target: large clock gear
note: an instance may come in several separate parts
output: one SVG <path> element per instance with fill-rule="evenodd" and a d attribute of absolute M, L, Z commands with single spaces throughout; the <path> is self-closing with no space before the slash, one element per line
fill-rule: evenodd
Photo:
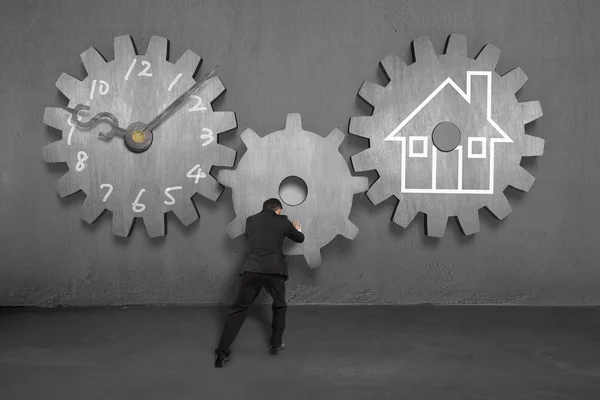
<path fill-rule="evenodd" d="M 314 133 L 302 130 L 300 114 L 288 114 L 284 130 L 271 133 L 262 138 L 250 129 L 244 131 L 241 137 L 248 150 L 235 170 L 220 170 L 217 178 L 219 182 L 232 188 L 232 197 L 236 218 L 228 225 L 228 234 L 233 238 L 243 234 L 247 217 L 260 211 L 261 203 L 268 198 L 279 197 L 280 182 L 291 175 L 305 180 L 308 189 L 306 199 L 301 204 L 294 206 L 284 205 L 284 213 L 291 219 L 300 220 L 306 237 L 304 243 L 293 243 L 287 239 L 284 245 L 284 255 L 303 255 L 311 269 L 320 266 L 322 262 L 320 249 L 340 234 L 349 239 L 354 239 L 359 230 L 348 218 L 352 205 L 353 195 L 365 191 L 368 187 L 368 178 L 352 176 L 348 166 L 338 149 L 345 136 L 339 129 L 335 129 L 325 138 Z"/>
<path fill-rule="evenodd" d="M 373 116 L 351 118 L 349 132 L 369 139 L 371 147 L 351 157 L 355 171 L 377 170 L 379 177 L 366 193 L 373 204 L 378 204 L 393 195 L 399 200 L 392 221 L 406 228 L 419 211 L 426 214 L 426 234 L 435 237 L 443 236 L 449 216 L 457 217 L 462 232 L 466 235 L 479 231 L 478 209 L 485 206 L 497 219 L 504 219 L 512 210 L 503 192 L 508 185 L 527 192 L 535 179 L 520 166 L 521 156 L 539 156 L 543 154 L 544 140 L 525 134 L 524 125 L 543 115 L 538 101 L 519 103 L 515 95 L 528 78 L 520 68 L 516 68 L 501 76 L 494 71 L 501 51 L 488 43 L 473 60 L 467 56 L 466 36 L 453 34 L 448 39 L 445 55 L 437 55 L 428 37 L 413 40 L 415 62 L 408 66 L 397 55 L 389 55 L 379 64 L 390 82 L 385 87 L 365 81 L 359 91 L 358 96 L 374 107 Z M 449 138 L 454 140 L 454 145 L 447 148 L 436 147 Z"/>
<path fill-rule="evenodd" d="M 154 35 L 150 41 L 145 55 L 137 55 L 130 35 L 116 37 L 114 41 L 115 59 L 108 63 L 96 49 L 90 48 L 80 55 L 88 75 L 83 82 L 63 72 L 55 85 L 69 100 L 69 109 L 81 104 L 89 113 L 79 112 L 79 121 L 101 114 L 110 114 L 123 128 L 128 127 L 131 135 L 109 139 L 100 137 L 112 127 L 107 119 L 101 120 L 95 127 L 86 129 L 73 122 L 73 114 L 61 108 L 45 108 L 44 123 L 62 131 L 62 139 L 44 147 L 43 154 L 46 162 L 68 162 L 69 171 L 61 177 L 57 185 L 59 196 L 64 197 L 82 190 L 87 195 L 82 208 L 82 218 L 89 223 L 96 221 L 106 209 L 112 211 L 112 232 L 119 236 L 129 237 L 135 218 L 142 218 L 149 236 L 156 237 L 166 234 L 165 213 L 172 211 L 186 226 L 197 220 L 199 215 L 191 196 L 197 193 L 215 202 L 224 190 L 210 174 L 213 166 L 234 166 L 236 152 L 217 143 L 217 134 L 236 128 L 237 124 L 234 112 L 214 112 L 210 103 L 226 90 L 217 76 L 208 80 L 151 132 L 144 133 L 144 126 L 196 83 L 194 77 L 202 58 L 188 49 L 174 64 L 167 60 L 168 40 Z"/>

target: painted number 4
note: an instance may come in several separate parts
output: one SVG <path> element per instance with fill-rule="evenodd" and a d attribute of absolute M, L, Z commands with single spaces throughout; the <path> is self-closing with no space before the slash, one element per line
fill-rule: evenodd
<path fill-rule="evenodd" d="M 195 179 L 195 183 L 197 184 L 201 178 L 206 178 L 206 174 L 201 169 L 199 164 L 196 164 L 186 175 L 186 177 L 190 178 Z M 194 171 L 198 170 L 197 171 L 197 172 Z"/>

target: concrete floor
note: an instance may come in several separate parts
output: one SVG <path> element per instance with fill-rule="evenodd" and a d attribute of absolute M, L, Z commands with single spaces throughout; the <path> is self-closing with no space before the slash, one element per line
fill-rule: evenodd
<path fill-rule="evenodd" d="M 576 308 L 425 306 L 293 306 L 288 309 L 288 325 L 284 340 L 287 349 L 277 356 L 268 356 L 266 344 L 269 331 L 270 308 L 256 306 L 234 344 L 232 362 L 222 369 L 213 368 L 213 351 L 228 308 L 222 307 L 172 307 L 0 309 L 0 399 L 103 399 L 304 399 L 563 399 L 600 399 L 600 308 Z"/>

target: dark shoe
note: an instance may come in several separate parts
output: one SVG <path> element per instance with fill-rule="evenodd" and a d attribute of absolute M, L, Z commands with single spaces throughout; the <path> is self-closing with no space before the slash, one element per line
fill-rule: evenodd
<path fill-rule="evenodd" d="M 225 364 L 231 360 L 231 355 L 228 355 L 218 354 L 216 357 L 214 365 L 215 368 L 220 368 L 224 367 Z"/>
<path fill-rule="evenodd" d="M 270 354 L 273 355 L 277 355 L 279 352 L 280 351 L 285 349 L 285 347 L 283 343 L 278 347 L 275 347 L 271 346 L 270 349 Z"/>

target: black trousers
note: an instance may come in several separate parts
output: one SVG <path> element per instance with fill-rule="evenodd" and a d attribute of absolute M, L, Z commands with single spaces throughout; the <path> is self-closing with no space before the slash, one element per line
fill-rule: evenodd
<path fill-rule="evenodd" d="M 218 347 L 215 351 L 216 354 L 221 354 L 228 355 L 232 353 L 230 348 L 242 325 L 247 315 L 249 310 L 263 287 L 273 299 L 272 306 L 272 322 L 271 326 L 272 330 L 270 341 L 271 346 L 276 347 L 282 345 L 282 339 L 285 327 L 285 321 L 287 306 L 285 299 L 285 277 L 281 275 L 253 273 L 254 272 L 245 272 L 242 276 L 237 295 L 226 320 Z"/>

